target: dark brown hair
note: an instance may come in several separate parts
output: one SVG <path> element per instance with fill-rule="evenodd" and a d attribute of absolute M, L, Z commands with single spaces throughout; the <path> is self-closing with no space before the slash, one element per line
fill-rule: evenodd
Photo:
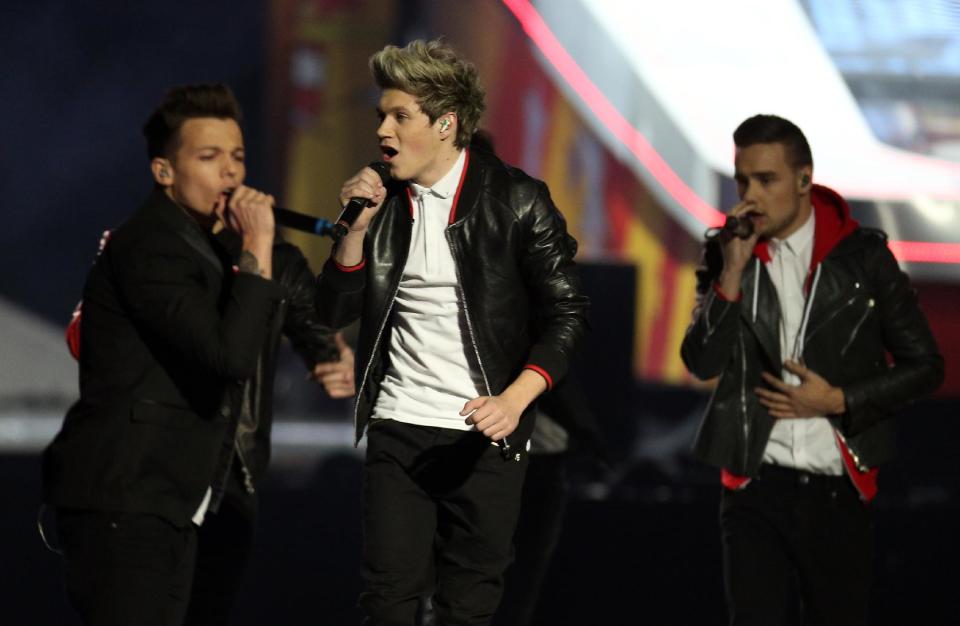
<path fill-rule="evenodd" d="M 143 127 L 143 132 L 146 138 L 148 158 L 163 157 L 169 158 L 177 151 L 180 127 L 189 119 L 205 117 L 223 119 L 232 119 L 239 123 L 242 118 L 241 110 L 232 91 L 226 84 L 193 84 L 174 87 L 168 91 L 164 99 L 147 120 Z"/>
<path fill-rule="evenodd" d="M 757 144 L 769 144 L 778 143 L 784 146 L 786 156 L 792 167 L 797 168 L 813 165 L 812 154 L 808 143 L 801 129 L 790 121 L 775 115 L 760 114 L 749 118 L 740 124 L 733 134 L 734 142 L 737 148 L 744 148 Z"/>

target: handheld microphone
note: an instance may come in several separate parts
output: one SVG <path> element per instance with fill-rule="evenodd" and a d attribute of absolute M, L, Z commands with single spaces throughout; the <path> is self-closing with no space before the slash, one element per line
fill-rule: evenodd
<path fill-rule="evenodd" d="M 743 217 L 733 216 L 728 216 L 722 230 L 736 237 L 743 239 L 749 239 L 753 234 L 754 230 L 752 221 L 747 214 Z"/>
<path fill-rule="evenodd" d="M 742 239 L 748 239 L 753 235 L 754 231 L 753 222 L 749 219 L 749 215 L 745 215 L 741 217 L 728 215 L 723 226 L 710 228 L 705 233 L 705 238 L 709 240 L 715 239 L 722 236 L 735 237 Z"/>
<path fill-rule="evenodd" d="M 279 207 L 274 207 L 274 215 L 276 223 L 282 226 L 296 230 L 313 234 L 320 236 L 332 236 L 334 224 L 328 220 L 296 212 L 287 208 Z"/>
<path fill-rule="evenodd" d="M 355 197 L 350 199 L 332 227 L 331 237 L 337 242 L 348 233 L 350 226 L 354 223 L 361 213 L 368 205 L 368 199 L 359 197 Z M 385 185 L 390 181 L 389 166 L 386 162 L 376 161 L 369 164 L 369 167 L 375 171 L 380 177 L 383 184 Z"/>
<path fill-rule="evenodd" d="M 296 230 L 320 236 L 332 236 L 332 232 L 333 224 L 328 220 L 301 213 L 279 206 L 274 206 L 273 211 L 276 224 Z M 228 202 L 232 195 L 233 191 L 232 189 L 225 192 Z"/>

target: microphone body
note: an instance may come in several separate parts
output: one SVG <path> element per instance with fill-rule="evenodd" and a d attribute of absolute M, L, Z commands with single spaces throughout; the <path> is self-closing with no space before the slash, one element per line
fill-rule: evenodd
<path fill-rule="evenodd" d="M 350 227 L 368 205 L 368 199 L 356 197 L 350 199 L 333 225 L 331 235 L 334 240 L 338 241 L 348 233 Z M 390 181 L 389 166 L 386 162 L 376 161 L 367 165 L 379 175 L 384 186 Z"/>
<path fill-rule="evenodd" d="M 754 231 L 753 223 L 749 218 L 749 214 L 742 217 L 734 216 L 727 216 L 723 226 L 708 229 L 705 234 L 706 239 L 710 240 L 722 237 L 748 239 L 753 235 Z"/>
<path fill-rule="evenodd" d="M 287 208 L 279 207 L 274 207 L 274 212 L 275 222 L 279 225 L 296 230 L 313 234 L 320 236 L 332 236 L 333 224 L 328 220 L 296 212 Z"/>
<path fill-rule="evenodd" d="M 754 234 L 753 221 L 749 219 L 749 216 L 740 217 L 736 216 L 728 216 L 722 230 L 736 237 L 743 239 L 748 239 Z"/>
<path fill-rule="evenodd" d="M 288 228 L 321 236 L 332 236 L 332 230 L 333 224 L 328 220 L 305 214 L 300 213 L 280 206 L 274 206 L 273 210 L 274 214 L 275 223 Z M 232 194 L 232 190 L 228 190 L 226 194 L 228 201 Z"/>

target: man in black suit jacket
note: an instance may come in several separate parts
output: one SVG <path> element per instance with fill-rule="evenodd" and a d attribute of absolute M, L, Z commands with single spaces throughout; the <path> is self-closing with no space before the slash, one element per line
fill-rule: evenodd
<path fill-rule="evenodd" d="M 184 626 L 225 626 L 229 624 L 254 546 L 254 537 L 259 508 L 257 491 L 268 466 L 270 456 L 273 404 L 273 380 L 276 374 L 281 335 L 288 339 L 293 350 L 301 356 L 312 378 L 321 384 L 326 394 L 333 399 L 352 398 L 354 394 L 353 352 L 341 335 L 320 321 L 316 307 L 316 276 L 298 247 L 278 239 L 274 244 L 272 260 L 272 279 L 283 289 L 284 297 L 273 318 L 260 354 L 256 374 L 243 383 L 240 415 L 235 437 L 235 454 L 218 511 L 207 515 L 198 531 L 198 543 L 193 580 Z M 233 231 L 224 230 L 217 236 L 227 249 L 239 254 L 239 241 Z"/>
<path fill-rule="evenodd" d="M 274 236 L 273 197 L 244 186 L 244 149 L 237 104 L 227 86 L 197 85 L 173 89 L 144 125 L 155 188 L 139 209 L 114 232 L 90 272 L 84 291 L 80 360 L 80 399 L 67 414 L 61 431 L 43 455 L 44 502 L 56 507 L 59 536 L 66 560 L 67 586 L 71 601 L 87 625 L 180 624 L 189 598 L 199 525 L 206 513 L 218 510 L 233 457 L 243 381 L 254 373 L 263 342 L 283 292 L 271 278 L 271 252 Z M 242 250 L 237 267 L 209 230 L 219 218 L 240 235 Z"/>

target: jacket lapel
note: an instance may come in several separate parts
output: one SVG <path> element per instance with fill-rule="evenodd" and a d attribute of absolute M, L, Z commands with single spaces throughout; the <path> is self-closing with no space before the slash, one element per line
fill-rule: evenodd
<path fill-rule="evenodd" d="M 745 270 L 741 282 L 741 291 L 743 295 L 740 305 L 741 316 L 755 335 L 764 352 L 776 367 L 778 372 L 781 364 L 779 333 L 780 317 L 779 304 L 774 286 L 762 263 L 751 261 Z M 756 319 L 754 319 L 754 303 L 756 299 Z M 757 294 L 753 293 L 756 286 Z"/>
<path fill-rule="evenodd" d="M 224 272 L 224 268 L 216 254 L 214 252 L 209 241 L 198 228 L 184 228 L 177 233 L 204 259 L 209 262 L 218 276 L 222 277 Z"/>
<path fill-rule="evenodd" d="M 182 209 L 170 200 L 162 191 L 156 190 L 150 198 L 150 204 L 158 218 L 172 228 L 176 234 L 198 253 L 201 258 L 208 262 L 213 270 L 218 276 L 222 277 L 224 273 L 223 263 L 214 251 L 210 242 L 197 223 Z"/>

